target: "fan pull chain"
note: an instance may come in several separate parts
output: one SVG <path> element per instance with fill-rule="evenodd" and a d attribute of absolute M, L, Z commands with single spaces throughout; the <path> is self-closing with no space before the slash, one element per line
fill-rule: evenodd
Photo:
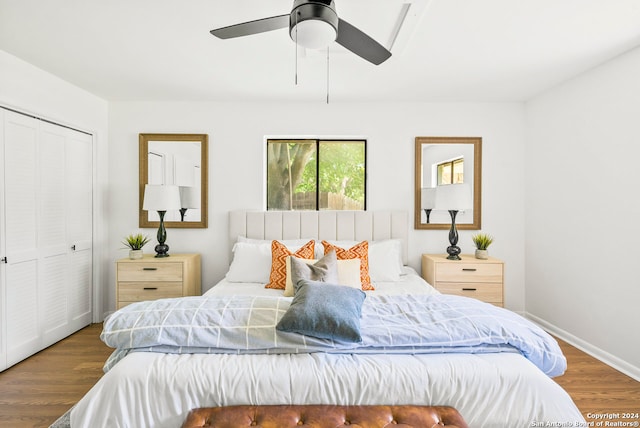
<path fill-rule="evenodd" d="M 294 82 L 296 87 L 298 84 L 298 14 L 299 12 L 295 14 L 296 18 L 295 33 L 296 31 L 295 38 L 295 44 L 294 42 L 295 48 L 295 75 Z"/>
<path fill-rule="evenodd" d="M 326 104 L 329 104 L 329 46 L 327 46 L 327 67 L 326 74 L 327 78 L 326 91 Z"/>

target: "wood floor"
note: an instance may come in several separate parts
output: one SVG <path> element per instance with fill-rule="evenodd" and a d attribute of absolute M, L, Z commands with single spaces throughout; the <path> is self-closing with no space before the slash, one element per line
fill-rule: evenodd
<path fill-rule="evenodd" d="M 0 427 L 7 428 L 47 427 L 77 402 L 97 381 L 103 375 L 102 366 L 113 350 L 102 343 L 98 338 L 102 329 L 102 324 L 94 324 L 65 339 L 1 373 L 0 374 Z"/>
<path fill-rule="evenodd" d="M 598 420 L 589 415 L 621 414 L 626 413 L 636 414 L 640 413 L 640 382 L 636 381 L 574 347 L 558 339 L 558 341 L 568 361 L 568 368 L 565 374 L 555 379 L 570 395 L 588 422 L 604 422 L 604 426 L 639 426 L 637 425 L 615 425 L 614 422 L 628 422 L 640 424 L 640 417 L 633 415 L 629 418 L 617 417 L 611 417 Z"/>
<path fill-rule="evenodd" d="M 99 339 L 101 324 L 96 324 L 86 328 L 0 374 L 0 428 L 47 427 L 81 398 L 102 375 L 102 365 L 111 352 Z M 622 374 L 564 342 L 559 341 L 570 365 L 565 375 L 555 379 L 571 396 L 584 415 L 611 413 L 640 413 L 640 383 Z M 640 422 L 637 417 L 625 421 Z M 614 422 L 622 419 L 604 419 Z M 593 417 L 586 420 L 593 421 Z"/>

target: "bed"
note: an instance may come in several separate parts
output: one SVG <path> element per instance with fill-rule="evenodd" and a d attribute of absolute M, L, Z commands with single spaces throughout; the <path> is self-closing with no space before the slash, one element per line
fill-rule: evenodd
<path fill-rule="evenodd" d="M 420 405 L 449 406 L 458 410 L 470 427 L 528 427 L 535 423 L 566 424 L 552 426 L 578 426 L 585 421 L 567 393 L 550 377 L 563 374 L 565 361 L 556 342 L 540 329 L 510 311 L 467 298 L 441 295 L 407 265 L 408 214 L 404 212 L 270 212 L 232 211 L 229 217 L 229 245 L 236 250 L 227 276 L 202 296 L 142 303 L 139 307 L 126 307 L 106 320 L 103 340 L 118 348 L 105 365 L 106 374 L 71 411 L 71 427 L 101 426 L 118 427 L 179 427 L 193 408 L 237 405 Z M 344 245 L 368 241 L 373 290 L 358 293 L 366 294 L 360 309 L 361 340 L 348 343 L 292 333 L 276 333 L 274 327 L 298 297 L 285 297 L 283 290 L 265 288 L 264 282 L 241 281 L 261 269 L 248 269 L 240 261 L 238 242 L 264 248 L 264 242 L 302 242 L 309 239 Z M 452 334 L 468 324 L 476 333 Z M 380 256 L 393 253 L 393 264 Z M 229 325 L 223 318 L 234 319 Z"/>

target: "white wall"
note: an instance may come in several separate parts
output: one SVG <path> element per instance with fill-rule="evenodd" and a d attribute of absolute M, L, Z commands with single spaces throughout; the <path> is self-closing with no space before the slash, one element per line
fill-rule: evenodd
<path fill-rule="evenodd" d="M 94 180 L 95 184 L 94 199 L 95 218 L 94 231 L 94 281 L 97 289 L 105 291 L 106 272 L 110 267 L 107 262 L 110 255 L 103 251 L 107 238 L 107 223 L 106 190 L 108 183 L 107 169 L 108 113 L 108 106 L 106 101 L 83 90 L 0 49 L 0 105 L 94 134 Z M 103 302 L 107 296 L 99 294 L 94 296 L 94 300 L 98 306 L 94 312 L 94 321 L 101 320 Z"/>
<path fill-rule="evenodd" d="M 506 306 L 521 312 L 524 308 L 524 137 L 523 109 L 521 104 L 274 104 L 115 102 L 109 105 L 110 247 L 111 260 L 126 256 L 119 243 L 123 236 L 137 230 L 138 188 L 138 133 L 209 133 L 209 229 L 178 230 L 169 228 L 167 242 L 173 252 L 200 252 L 203 258 L 203 288 L 207 289 L 223 277 L 230 261 L 227 243 L 227 214 L 231 209 L 263 209 L 264 137 L 278 135 L 363 136 L 368 139 L 368 210 L 399 209 L 408 211 L 413 225 L 414 141 L 415 136 L 483 136 L 483 229 L 497 237 L 490 253 L 506 260 Z M 410 265 L 419 270 L 420 254 L 424 252 L 446 252 L 448 231 L 410 231 Z M 464 252 L 473 252 L 472 231 L 461 231 L 459 244 Z M 114 273 L 111 265 L 109 285 L 109 310 L 114 308 Z M 145 232 L 153 238 L 156 231 L 146 228 Z M 148 246 L 145 251 L 152 252 L 154 246 Z"/>
<path fill-rule="evenodd" d="M 637 263 L 640 258 L 640 166 L 640 49 L 636 49 L 535 98 L 526 104 L 527 132 L 526 157 L 526 311 L 547 326 L 618 368 L 640 379 L 640 309 L 640 282 Z"/>

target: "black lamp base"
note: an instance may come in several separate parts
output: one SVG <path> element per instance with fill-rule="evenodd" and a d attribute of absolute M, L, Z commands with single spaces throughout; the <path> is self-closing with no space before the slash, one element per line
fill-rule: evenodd
<path fill-rule="evenodd" d="M 448 261 L 449 260 L 460 260 L 462 259 L 458 256 L 461 252 L 461 251 L 460 247 L 459 247 L 455 245 L 447 247 L 448 258 L 447 256 Z"/>
<path fill-rule="evenodd" d="M 156 258 L 169 257 L 168 250 L 169 252 L 169 246 L 165 244 L 159 244 L 155 246 L 156 255 L 155 256 Z"/>
<path fill-rule="evenodd" d="M 429 224 L 430 222 L 430 215 L 432 211 L 432 209 L 423 209 L 425 213 L 426 217 L 426 223 Z"/>
<path fill-rule="evenodd" d="M 461 249 L 457 246 L 458 238 L 458 234 L 455 221 L 458 210 L 449 210 L 451 218 L 451 227 L 449 233 L 449 239 L 450 245 L 447 249 L 447 253 L 449 254 L 447 258 L 449 260 L 462 260 L 459 256 Z"/>
<path fill-rule="evenodd" d="M 166 211 L 158 211 L 159 216 L 160 220 L 157 234 L 158 244 L 155 248 L 156 254 L 155 258 L 169 257 L 168 250 L 169 250 L 169 246 L 165 244 L 166 239 L 167 235 L 165 226 L 164 225 L 164 218 Z"/>

